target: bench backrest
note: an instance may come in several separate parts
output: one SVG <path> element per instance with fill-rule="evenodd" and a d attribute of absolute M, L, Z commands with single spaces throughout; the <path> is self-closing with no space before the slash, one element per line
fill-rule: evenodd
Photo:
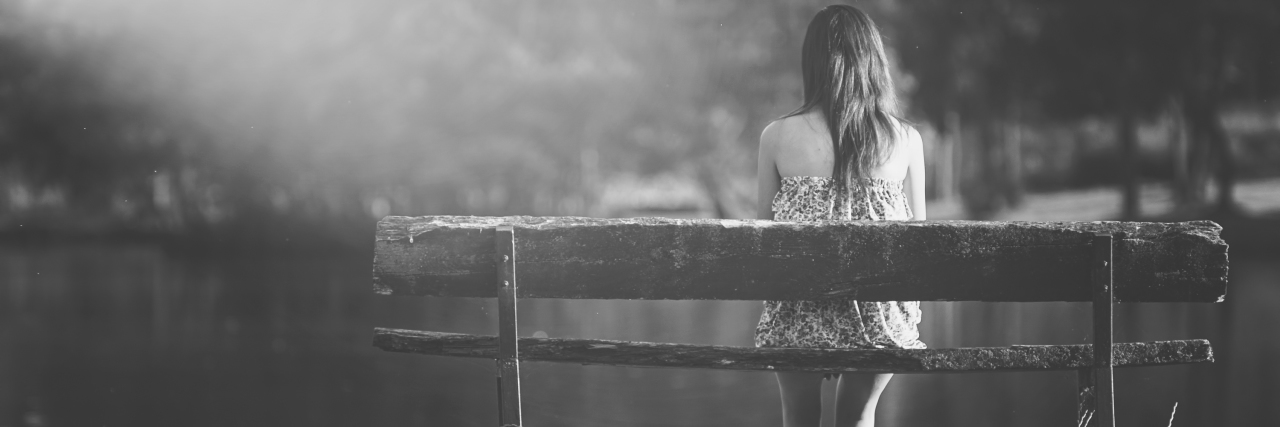
<path fill-rule="evenodd" d="M 851 297 L 868 301 L 1094 301 L 1090 283 L 1093 237 L 1100 232 L 1114 235 L 1114 294 L 1117 302 L 1221 302 L 1226 291 L 1227 245 L 1219 236 L 1221 227 L 1209 221 L 1172 223 L 1098 222 L 976 222 L 972 221 L 787 223 L 758 220 L 690 220 L 657 218 L 603 219 L 560 217 L 492 217 L 436 216 L 432 217 L 386 217 L 377 225 L 374 289 L 381 294 L 459 297 L 496 297 L 495 227 L 509 225 L 515 228 L 515 266 L 519 298 L 786 300 L 813 300 Z"/>

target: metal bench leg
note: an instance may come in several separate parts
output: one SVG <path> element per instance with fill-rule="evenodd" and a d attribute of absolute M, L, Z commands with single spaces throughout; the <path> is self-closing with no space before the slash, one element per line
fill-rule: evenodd
<path fill-rule="evenodd" d="M 498 269 L 497 281 L 499 326 L 498 337 L 499 345 L 497 363 L 499 406 L 499 426 L 522 426 L 520 381 L 518 352 L 516 278 L 515 271 L 514 230 L 513 226 L 501 226 L 495 230 L 495 259 Z"/>
<path fill-rule="evenodd" d="M 1094 252 L 1092 286 L 1094 296 L 1093 309 L 1093 369 L 1088 369 L 1093 372 L 1094 397 L 1097 409 L 1093 416 L 1093 426 L 1102 427 L 1114 427 L 1115 423 L 1114 411 L 1113 342 L 1113 305 L 1114 301 L 1113 270 L 1113 236 L 1109 234 L 1097 234 L 1093 240 Z"/>
<path fill-rule="evenodd" d="M 1095 370 L 1090 368 L 1077 370 L 1077 381 L 1078 389 L 1077 393 L 1078 403 L 1077 420 L 1076 427 L 1084 427 L 1097 426 L 1093 421 L 1097 410 L 1096 389 L 1094 381 L 1095 377 Z"/>

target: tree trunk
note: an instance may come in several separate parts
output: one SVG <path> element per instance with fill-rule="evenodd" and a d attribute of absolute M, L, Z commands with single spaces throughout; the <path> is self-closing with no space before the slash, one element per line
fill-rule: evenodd
<path fill-rule="evenodd" d="M 1188 147 L 1187 166 L 1188 176 L 1184 204 L 1187 208 L 1196 209 L 1203 207 L 1206 198 L 1205 189 L 1208 177 L 1210 150 L 1203 126 L 1195 110 L 1200 107 L 1191 106 L 1193 100 L 1184 107 L 1184 115 Z"/>
<path fill-rule="evenodd" d="M 1206 134 L 1211 150 L 1215 153 L 1214 157 L 1217 163 L 1217 210 L 1224 213 L 1231 212 L 1234 208 L 1235 163 L 1229 140 L 1219 116 L 1215 110 L 1206 119 Z"/>
<path fill-rule="evenodd" d="M 1013 114 L 1013 120 L 1007 123 L 1005 130 L 1004 165 L 1005 188 L 1004 195 L 1010 207 L 1015 207 L 1021 204 L 1023 196 L 1023 176 L 1022 161 L 1023 127 L 1021 120 L 1021 115 L 1016 109 Z"/>
<path fill-rule="evenodd" d="M 1136 125 L 1132 111 L 1122 111 L 1117 128 L 1117 137 L 1120 148 L 1119 176 L 1121 180 L 1122 192 L 1122 203 L 1121 218 L 1125 220 L 1132 220 L 1138 217 L 1140 213 L 1137 173 L 1139 166 L 1136 156 Z"/>
<path fill-rule="evenodd" d="M 970 122 L 978 122 L 976 131 L 978 140 L 975 152 L 971 155 L 974 173 L 965 179 L 961 191 L 962 201 L 967 212 L 972 218 L 981 220 L 993 218 L 996 214 L 1007 207 L 1005 195 L 1005 182 L 1007 178 L 1003 172 L 1004 151 L 1002 141 L 1003 136 L 997 120 L 990 117 L 981 117 Z"/>
<path fill-rule="evenodd" d="M 712 205 L 714 217 L 718 219 L 728 219 L 732 216 L 726 207 L 724 200 L 726 196 L 723 187 L 720 183 L 715 171 L 710 170 L 714 168 L 704 164 L 697 174 L 699 181 Z"/>
<path fill-rule="evenodd" d="M 1171 108 L 1170 118 L 1171 124 L 1169 131 L 1171 158 L 1173 171 L 1172 188 L 1176 203 L 1182 207 L 1189 203 L 1190 179 L 1188 170 L 1190 146 L 1188 131 L 1181 104 L 1176 102 Z"/>
<path fill-rule="evenodd" d="M 938 192 L 938 200 L 952 200 L 958 192 L 960 179 L 961 163 L 962 128 L 959 115 L 956 111 L 952 110 L 947 112 L 942 134 L 945 135 L 943 143 L 938 145 L 940 149 L 935 160 L 937 167 L 935 172 Z"/>
<path fill-rule="evenodd" d="M 1193 105 L 1188 105 L 1185 110 L 1187 114 L 1186 118 L 1191 136 L 1192 154 L 1189 158 L 1189 169 L 1191 173 L 1190 188 L 1191 202 L 1197 207 L 1205 204 L 1205 186 L 1211 167 L 1215 173 L 1217 192 L 1215 207 L 1220 211 L 1226 212 L 1232 210 L 1234 205 L 1235 163 L 1229 140 L 1219 116 L 1219 111 L 1212 102 L 1203 101 Z"/>

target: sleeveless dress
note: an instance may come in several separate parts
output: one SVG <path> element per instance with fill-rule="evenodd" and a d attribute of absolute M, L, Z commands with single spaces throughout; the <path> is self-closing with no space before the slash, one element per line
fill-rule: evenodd
<path fill-rule="evenodd" d="M 756 331 L 755 342 L 757 347 L 879 348 L 921 349 L 927 347 L 920 340 L 917 327 L 921 317 L 919 302 L 862 302 L 851 299 L 814 301 L 766 301 Z M 776 221 L 873 220 L 908 220 L 912 215 L 902 190 L 902 183 L 877 178 L 863 179 L 856 183 L 847 198 L 834 196 L 832 179 L 826 177 L 804 176 L 782 177 L 781 186 L 772 204 Z"/>

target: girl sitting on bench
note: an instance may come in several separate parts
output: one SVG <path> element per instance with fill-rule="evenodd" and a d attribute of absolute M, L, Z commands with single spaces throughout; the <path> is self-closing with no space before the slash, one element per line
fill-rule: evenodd
<path fill-rule="evenodd" d="M 761 135 L 758 169 L 758 218 L 782 221 L 866 220 L 922 220 L 926 219 L 923 150 L 920 135 L 896 114 L 896 99 L 881 39 L 876 26 L 866 14 L 852 6 L 836 5 L 822 9 L 808 26 L 802 52 L 803 106 L 768 125 Z M 862 302 L 854 300 L 819 301 L 767 301 L 756 331 L 757 347 L 890 348 L 924 348 L 917 330 L 920 317 L 919 302 Z M 824 377 L 837 379 L 836 426 L 873 427 L 876 404 L 892 374 L 830 373 Z M 781 372 L 776 375 L 782 395 L 784 427 L 815 427 L 820 425 L 822 374 Z"/>

